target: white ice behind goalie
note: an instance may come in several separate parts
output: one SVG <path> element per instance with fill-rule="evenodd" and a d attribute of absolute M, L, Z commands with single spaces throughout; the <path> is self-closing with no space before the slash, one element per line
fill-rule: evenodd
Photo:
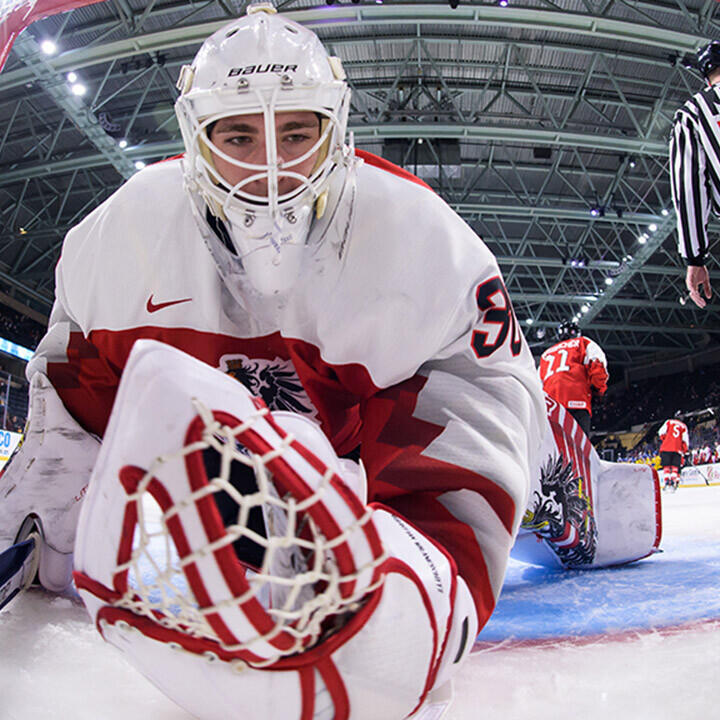
<path fill-rule="evenodd" d="M 138 341 L 128 361 L 81 515 L 75 549 L 76 584 L 101 633 L 168 696 L 202 720 L 242 717 L 246 720 L 399 720 L 421 709 L 431 692 L 445 685 L 470 650 L 477 628 L 473 603 L 464 581 L 456 576 L 444 551 L 391 512 L 363 504 L 325 436 L 313 422 L 291 413 L 271 413 L 237 381 L 183 353 L 155 341 Z M 162 509 L 159 523 L 147 515 L 148 497 Z"/>

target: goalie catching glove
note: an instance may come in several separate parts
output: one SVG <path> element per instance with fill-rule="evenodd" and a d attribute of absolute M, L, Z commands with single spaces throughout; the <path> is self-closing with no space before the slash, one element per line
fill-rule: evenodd
<path fill-rule="evenodd" d="M 326 437 L 312 421 L 292 413 L 272 413 L 235 380 L 181 352 L 153 341 L 138 341 L 129 358 L 80 519 L 75 550 L 76 584 L 103 637 L 123 651 L 134 665 L 174 701 L 202 720 L 242 717 L 248 720 L 399 720 L 419 711 L 431 691 L 444 685 L 468 653 L 478 628 L 471 595 L 446 552 L 392 511 L 360 500 Z"/>

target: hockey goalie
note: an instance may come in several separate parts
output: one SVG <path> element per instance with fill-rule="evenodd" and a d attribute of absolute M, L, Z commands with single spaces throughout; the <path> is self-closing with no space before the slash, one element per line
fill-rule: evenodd
<path fill-rule="evenodd" d="M 102 634 L 172 698 L 200 718 L 397 720 L 442 705 L 441 696 L 496 604 L 513 540 L 524 511 L 545 420 L 541 388 L 496 262 L 481 238 L 426 184 L 380 158 L 354 150 L 346 129 L 351 96 L 340 60 L 329 55 L 313 32 L 276 13 L 270 4 L 258 4 L 209 38 L 179 77 L 178 117 L 186 155 L 142 169 L 67 234 L 56 271 L 56 298 L 48 331 L 29 366 L 32 410 L 25 442 L 0 479 L 0 551 L 12 546 L 4 586 L 8 598 L 36 575 L 46 589 L 68 588 L 75 554 L 75 582 Z M 367 482 L 358 465 L 337 460 L 359 451 Z"/>
<path fill-rule="evenodd" d="M 484 243 L 432 190 L 406 172 L 345 142 L 350 92 L 339 59 L 329 56 L 314 33 L 276 13 L 270 4 L 253 4 L 246 15 L 214 33 L 180 75 L 177 113 L 187 153 L 139 172 L 68 234 L 56 272 L 56 299 L 47 333 L 27 369 L 32 385 L 26 438 L 0 480 L 0 607 L 36 577 L 48 590 L 63 591 L 74 581 L 100 632 L 167 695 L 202 720 L 399 720 L 410 716 L 436 718 L 446 705 L 449 683 L 494 609 L 521 520 L 532 543 L 552 550 L 586 540 L 600 498 L 578 456 L 568 472 L 564 459 L 543 486 L 538 478 L 543 437 L 554 438 L 532 357 L 519 328 L 496 261 Z M 574 555 L 588 568 L 648 554 L 642 550 Z M 613 488 L 633 496 L 632 482 Z"/>

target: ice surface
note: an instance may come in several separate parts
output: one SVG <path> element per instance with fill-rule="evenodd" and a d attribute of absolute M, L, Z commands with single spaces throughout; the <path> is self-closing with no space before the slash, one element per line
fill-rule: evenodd
<path fill-rule="evenodd" d="M 720 562 L 720 487 L 682 488 L 675 495 L 664 495 L 664 553 L 643 562 L 660 568 L 651 578 L 633 566 L 601 576 L 594 573 L 574 573 L 571 583 L 559 583 L 553 602 L 559 635 L 566 635 L 567 620 L 561 611 L 565 600 L 569 615 L 577 614 L 579 598 L 586 604 L 592 600 L 605 609 L 626 605 L 625 618 L 637 618 L 632 604 L 638 596 L 627 593 L 627 585 L 637 585 L 648 602 L 657 597 L 668 598 L 655 607 L 663 616 L 650 618 L 661 630 L 623 628 L 619 635 L 586 635 L 564 640 L 548 639 L 539 626 L 534 641 L 525 635 L 478 645 L 456 680 L 456 699 L 445 720 L 527 720 L 533 718 L 560 720 L 695 720 L 718 717 L 720 702 L 720 611 L 679 628 L 672 623 L 673 613 L 680 605 L 671 591 L 678 576 L 662 567 L 690 566 L 690 578 L 684 579 L 681 594 L 690 606 L 713 597 L 704 579 Z M 189 715 L 174 705 L 125 662 L 120 654 L 101 640 L 78 601 L 31 590 L 13 602 L 0 616 L 0 720 L 126 720 L 130 717 L 146 720 L 189 720 Z M 699 579 L 697 590 L 692 583 L 693 572 Z M 550 592 L 547 586 L 538 586 L 538 592 Z"/>

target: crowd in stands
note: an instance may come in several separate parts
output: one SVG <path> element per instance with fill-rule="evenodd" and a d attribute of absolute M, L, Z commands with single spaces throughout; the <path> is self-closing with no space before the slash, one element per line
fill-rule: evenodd
<path fill-rule="evenodd" d="M 606 396 L 595 398 L 593 402 L 593 428 L 595 432 L 628 429 L 634 425 L 657 421 L 663 421 L 678 412 L 685 413 L 704 407 L 720 405 L 720 365 L 712 365 L 699 368 L 692 372 L 654 378 L 632 383 L 626 388 L 610 389 Z"/>
<path fill-rule="evenodd" d="M 3 373 L 0 377 L 0 429 L 16 432 L 23 432 L 27 414 L 27 395 L 28 389 L 27 382 L 22 378 L 16 378 L 7 373 Z"/>
<path fill-rule="evenodd" d="M 24 378 L 11 375 L 4 371 L 0 371 L 0 428 L 8 431 L 23 432 L 27 414 L 27 384 Z M 45 333 L 46 329 L 43 325 L 5 305 L 0 303 L 0 337 L 30 350 L 34 350 Z"/>
<path fill-rule="evenodd" d="M 699 427 L 689 429 L 689 439 L 690 451 L 686 460 L 687 465 L 696 465 L 714 463 L 720 463 L 720 428 L 716 420 L 714 425 L 703 424 Z M 660 460 L 659 455 L 660 439 L 655 435 L 640 443 L 630 451 L 619 453 L 615 460 L 623 462 L 645 463 L 659 467 Z M 657 424 L 654 424 L 650 432 L 657 432 Z"/>
<path fill-rule="evenodd" d="M 32 319 L 17 312 L 8 306 L 0 304 L 0 337 L 4 338 L 27 349 L 34 350 L 46 331 L 44 326 Z"/>

